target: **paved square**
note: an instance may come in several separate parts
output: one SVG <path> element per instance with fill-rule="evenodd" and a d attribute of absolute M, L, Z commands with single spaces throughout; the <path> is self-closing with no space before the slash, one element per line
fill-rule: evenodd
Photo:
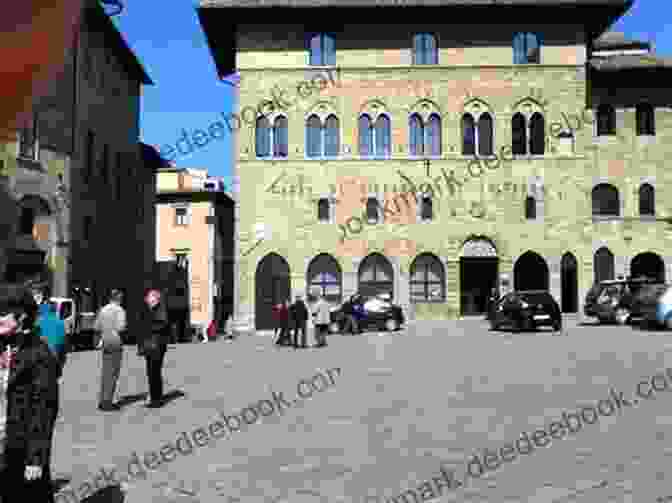
<path fill-rule="evenodd" d="M 658 391 L 654 398 L 605 416 L 562 439 L 552 438 L 548 444 L 486 473 L 479 480 L 464 474 L 471 455 L 483 456 L 484 447 L 496 452 L 525 432 L 530 435 L 568 413 L 610 397 L 610 387 L 632 399 L 638 383 L 671 366 L 669 332 L 646 332 L 628 327 L 584 326 L 566 318 L 563 337 L 548 331 L 518 334 L 488 331 L 485 321 L 419 322 L 402 333 L 351 337 L 330 335 L 328 348 L 301 350 L 275 347 L 268 336 L 242 336 L 236 340 L 170 347 L 165 368 L 166 391 L 180 390 L 186 394 L 160 409 L 145 409 L 140 402 L 129 404 L 120 412 L 104 413 L 95 410 L 99 379 L 99 355 L 93 351 L 73 354 L 63 374 L 61 415 L 55 432 L 54 477 L 69 477 L 74 490 L 104 467 L 126 467 L 132 452 L 156 451 L 176 438 L 261 400 L 271 399 L 272 392 L 283 392 L 289 401 L 297 395 L 297 383 L 327 369 L 341 368 L 332 385 L 280 413 L 264 417 L 239 432 L 220 438 L 147 472 L 147 480 L 130 480 L 124 503 L 171 502 L 284 502 L 299 503 L 416 501 L 411 490 L 451 469 L 464 486 L 442 490 L 433 501 L 530 502 L 590 501 L 647 502 L 672 494 L 669 447 L 672 393 Z M 121 396 L 147 391 L 143 361 L 128 347 L 119 384 Z"/>

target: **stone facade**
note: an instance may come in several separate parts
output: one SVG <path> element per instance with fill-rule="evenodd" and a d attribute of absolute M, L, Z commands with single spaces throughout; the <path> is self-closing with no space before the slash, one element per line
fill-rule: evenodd
<path fill-rule="evenodd" d="M 607 247 L 615 258 L 614 275 L 629 275 L 631 260 L 642 252 L 653 252 L 663 260 L 667 279 L 672 277 L 672 258 L 666 254 L 672 235 L 667 223 L 638 214 L 638 189 L 645 181 L 655 186 L 655 212 L 658 217 L 669 215 L 666 195 L 670 189 L 665 172 L 665 158 L 669 159 L 672 113 L 657 89 L 627 84 L 613 94 L 622 74 L 598 81 L 587 71 L 590 45 L 581 26 L 568 24 L 534 25 L 534 31 L 543 33 L 540 64 L 513 64 L 513 32 L 529 30 L 526 26 L 433 25 L 430 31 L 438 35 L 439 65 L 411 65 L 411 26 L 387 24 L 371 43 L 370 25 L 345 25 L 336 34 L 336 67 L 308 67 L 303 25 L 238 25 L 236 64 L 241 76 L 239 111 L 258 106 L 261 100 L 281 96 L 287 108 L 279 112 L 278 105 L 261 105 L 271 122 L 281 112 L 288 120 L 288 157 L 257 159 L 254 128 L 244 124 L 237 137 L 237 164 L 240 212 L 237 233 L 242 251 L 254 244 L 255 227 L 263 223 L 268 236 L 248 255 L 239 254 L 239 316 L 251 325 L 260 319 L 256 276 L 262 259 L 275 253 L 287 262 L 292 294 L 306 292 L 309 263 L 320 254 L 328 254 L 339 263 L 342 299 L 358 290 L 361 261 L 374 252 L 385 256 L 392 266 L 394 299 L 413 317 L 435 319 L 456 317 L 465 311 L 460 271 L 470 239 L 492 244 L 498 258 L 496 286 L 502 291 L 531 284 L 526 276 L 545 269 L 537 264 L 540 257 L 546 265 L 546 285 L 559 303 L 562 297 L 562 262 L 576 265 L 574 304 L 568 311 L 581 310 L 586 293 L 595 279 L 594 258 L 598 248 Z M 411 186 L 398 172 L 421 188 L 427 183 L 435 187 L 432 221 L 421 221 L 417 207 L 375 225 L 364 225 L 363 231 L 342 243 L 340 225 L 362 213 L 362 197 L 376 196 L 380 202 Z M 493 149 L 500 161 L 474 161 L 474 156 L 462 155 L 461 119 L 464 113 L 480 114 L 486 110 L 494 120 Z M 438 302 L 410 302 L 409 274 L 415 259 L 422 253 L 429 253 L 442 264 L 445 298 Z M 441 119 L 441 153 L 426 164 L 422 158 L 409 156 L 409 116 L 413 111 L 425 116 L 435 112 Z M 391 122 L 391 155 L 385 159 L 362 159 L 358 152 L 358 119 L 363 112 L 374 118 L 385 113 Z M 306 154 L 306 122 L 311 113 L 323 118 L 333 113 L 339 120 L 340 152 L 335 158 L 309 159 Z M 513 114 L 517 111 L 528 117 L 538 111 L 545 120 L 545 154 L 511 156 Z M 620 209 L 618 217 L 593 216 L 592 207 L 593 188 L 604 182 L 618 189 Z M 634 102 L 652 102 L 655 107 L 655 136 L 636 136 Z M 609 102 L 617 108 L 616 136 L 597 136 L 596 119 L 598 104 Z M 317 198 L 333 199 L 333 211 L 327 221 L 318 222 Z M 526 218 L 526 197 L 533 197 L 535 218 Z M 557 137 L 570 121 L 574 138 Z M 317 82 L 311 94 L 300 82 Z M 461 182 L 452 196 L 449 179 Z M 269 187 L 284 174 L 274 189 Z M 488 38 L 473 36 L 487 32 Z"/>
<path fill-rule="evenodd" d="M 33 114 L 38 138 L 33 147 L 39 154 L 21 153 L 21 139 L 29 137 L 30 131 L 19 133 L 16 143 L 4 145 L 2 159 L 7 175 L 5 179 L 11 197 L 20 208 L 33 207 L 35 216 L 32 235 L 17 222 L 17 238 L 8 247 L 8 260 L 0 261 L 0 273 L 9 280 L 23 280 L 34 271 L 24 269 L 15 274 L 11 256 L 13 251 L 24 253 L 34 248 L 46 253 L 46 266 L 43 272 L 54 296 L 72 297 L 76 288 L 90 288 L 92 295 L 81 309 L 95 309 L 105 303 L 111 289 L 120 288 L 126 292 L 126 304 L 129 309 L 129 325 L 134 331 L 143 300 L 143 288 L 151 286 L 154 246 L 154 223 L 153 200 L 158 154 L 153 159 L 139 141 L 140 85 L 152 83 L 97 1 L 91 1 L 85 11 L 75 46 L 67 52 L 63 71 L 50 85 L 47 93 L 34 101 Z"/>

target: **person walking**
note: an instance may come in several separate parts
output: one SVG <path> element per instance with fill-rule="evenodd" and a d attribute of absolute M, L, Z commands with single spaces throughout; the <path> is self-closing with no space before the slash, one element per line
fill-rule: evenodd
<path fill-rule="evenodd" d="M 349 333 L 352 335 L 359 334 L 362 333 L 357 320 L 357 316 L 355 310 L 355 303 L 359 301 L 359 297 L 356 295 L 352 295 L 349 299 L 343 306 L 343 313 L 345 317 L 344 333 Z"/>
<path fill-rule="evenodd" d="M 330 316 L 329 305 L 325 299 L 324 295 L 320 294 L 317 301 L 313 307 L 313 313 L 315 329 L 315 336 L 317 344 L 316 347 L 323 347 L 327 345 L 326 338 L 328 328 L 330 321 Z"/>
<path fill-rule="evenodd" d="M 0 288 L 0 497 L 1 503 L 34 502 L 54 503 L 54 490 L 51 478 L 51 441 L 53 434 L 55 412 L 54 407 L 58 400 L 57 362 L 47 345 L 39 335 L 39 328 L 36 322 L 38 306 L 30 289 L 21 285 L 2 284 Z"/>
<path fill-rule="evenodd" d="M 292 316 L 294 325 L 294 331 L 292 344 L 295 349 L 302 348 L 307 348 L 307 323 L 309 315 L 308 310 L 301 296 L 296 296 L 294 304 L 291 307 Z M 301 333 L 301 343 L 299 337 L 299 333 Z"/>
<path fill-rule="evenodd" d="M 146 370 L 150 395 L 146 406 L 152 408 L 162 407 L 163 403 L 163 390 L 162 369 L 167 348 L 168 329 L 169 325 L 166 310 L 161 298 L 161 293 L 155 289 L 150 289 L 145 296 L 146 308 L 143 313 L 144 331 L 139 340 L 138 353 L 146 358 Z"/>
<path fill-rule="evenodd" d="M 98 410 L 109 411 L 119 410 L 119 405 L 114 403 L 114 397 L 123 359 L 123 345 L 120 333 L 126 329 L 127 324 L 125 311 L 121 306 L 123 295 L 121 291 L 114 289 L 111 293 L 109 302 L 100 311 L 95 321 L 94 330 L 100 334 L 101 350 L 101 379 Z"/>

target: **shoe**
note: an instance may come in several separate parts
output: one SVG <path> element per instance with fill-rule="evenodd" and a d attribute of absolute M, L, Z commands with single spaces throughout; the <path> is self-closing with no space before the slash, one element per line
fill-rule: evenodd
<path fill-rule="evenodd" d="M 121 405 L 114 403 L 112 404 L 99 404 L 98 406 L 98 410 L 103 411 L 117 411 L 121 409 Z"/>

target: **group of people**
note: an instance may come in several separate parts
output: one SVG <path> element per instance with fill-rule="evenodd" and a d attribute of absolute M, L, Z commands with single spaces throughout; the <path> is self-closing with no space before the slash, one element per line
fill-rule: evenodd
<path fill-rule="evenodd" d="M 289 298 L 282 303 L 275 305 L 273 309 L 276 325 L 275 334 L 277 338 L 275 343 L 280 346 L 291 346 L 295 348 L 308 348 L 308 332 L 314 332 L 315 347 L 323 347 L 327 346 L 326 338 L 330 321 L 330 311 L 328 303 L 323 295 L 314 295 L 318 299 L 308 307 L 301 296 L 296 296 L 295 302 L 290 305 Z"/>
<path fill-rule="evenodd" d="M 59 317 L 55 307 L 41 291 L 35 291 L 26 285 L 0 284 L 0 503 L 29 502 L 54 503 L 54 490 L 50 471 L 53 434 L 59 410 L 59 384 L 67 357 L 68 347 L 64 323 Z M 169 323 L 159 290 L 147 291 L 145 298 L 146 308 L 143 315 L 144 330 L 138 337 L 138 354 L 145 357 L 149 387 L 148 407 L 160 407 L 164 403 L 162 369 L 169 338 Z M 122 360 L 123 350 L 121 332 L 126 329 L 126 314 L 121 305 L 124 294 L 114 289 L 107 305 L 101 309 L 96 320 L 96 327 L 101 333 L 102 374 L 98 408 L 107 411 L 121 408 L 113 400 Z"/>

